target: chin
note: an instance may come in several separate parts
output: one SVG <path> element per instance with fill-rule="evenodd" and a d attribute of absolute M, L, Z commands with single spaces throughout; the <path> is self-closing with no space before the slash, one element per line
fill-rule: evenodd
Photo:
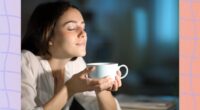
<path fill-rule="evenodd" d="M 82 57 L 86 56 L 86 53 L 83 53 L 83 55 L 82 53 L 80 57 Z"/>
<path fill-rule="evenodd" d="M 78 53 L 74 56 L 79 57 L 84 57 L 86 54 L 86 52 L 80 52 L 82 53 Z"/>

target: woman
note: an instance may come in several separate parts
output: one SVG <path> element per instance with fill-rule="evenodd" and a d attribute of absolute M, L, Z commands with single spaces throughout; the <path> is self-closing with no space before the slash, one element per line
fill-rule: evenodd
<path fill-rule="evenodd" d="M 62 110 L 60 109 L 69 110 L 73 97 L 82 105 L 84 109 L 89 110 L 93 110 L 97 109 L 104 110 L 113 110 L 120 109 L 118 103 L 114 97 L 112 96 L 111 91 L 117 91 L 121 84 L 120 76 L 122 72 L 118 71 L 115 82 L 113 82 L 111 78 L 107 77 L 100 79 L 95 79 L 87 78 L 88 74 L 92 74 L 95 69 L 95 67 L 87 68 L 85 63 L 82 57 L 86 55 L 86 46 L 87 36 L 85 30 L 85 24 L 82 16 L 78 8 L 72 5 L 68 2 L 52 2 L 39 5 L 34 11 L 30 19 L 27 30 L 22 42 L 22 110 Z"/>

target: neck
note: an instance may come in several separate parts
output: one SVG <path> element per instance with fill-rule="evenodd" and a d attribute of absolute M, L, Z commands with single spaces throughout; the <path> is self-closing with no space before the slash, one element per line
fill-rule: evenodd
<path fill-rule="evenodd" d="M 66 63 L 70 61 L 71 58 L 64 59 L 52 58 L 48 60 L 49 63 L 52 69 L 52 71 L 64 70 L 65 68 Z"/>

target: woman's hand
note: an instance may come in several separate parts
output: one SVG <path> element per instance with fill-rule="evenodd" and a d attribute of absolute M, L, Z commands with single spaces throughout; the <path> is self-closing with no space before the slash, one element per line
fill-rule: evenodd
<path fill-rule="evenodd" d="M 64 70 L 62 71 L 53 71 L 52 74 L 53 72 L 54 82 L 54 94 L 57 94 L 60 90 L 60 88 L 61 90 L 64 84 L 64 76 L 65 78 L 64 74 Z"/>
<path fill-rule="evenodd" d="M 122 86 L 121 77 L 121 71 L 119 70 L 118 69 L 117 74 L 115 77 L 115 79 L 111 84 L 113 85 L 109 88 L 105 89 L 103 89 L 95 92 L 101 92 L 103 90 L 112 91 L 116 91 Z M 110 86 L 109 83 L 108 85 Z M 106 84 L 106 83 L 105 82 L 105 84 Z"/>
<path fill-rule="evenodd" d="M 112 110 L 110 109 L 115 110 L 117 109 L 117 105 L 115 101 L 113 96 L 112 95 L 110 91 L 117 91 L 119 87 L 123 86 L 122 85 L 121 80 L 121 72 L 119 71 L 117 71 L 117 74 L 114 81 L 114 83 L 112 78 L 112 85 L 111 87 L 106 89 L 106 92 L 105 90 L 95 91 L 96 92 L 97 100 L 98 98 L 99 108 L 102 110 Z"/>
<path fill-rule="evenodd" d="M 123 86 L 122 85 L 121 80 L 121 71 L 118 70 L 117 73 L 116 77 L 115 75 L 115 80 L 113 85 L 111 91 L 117 91 L 119 87 Z"/>
<path fill-rule="evenodd" d="M 71 79 L 66 82 L 66 85 L 68 89 L 70 94 L 72 95 L 79 92 L 90 91 L 94 90 L 96 91 L 111 90 L 112 87 L 114 82 L 113 82 L 112 78 L 108 77 L 106 77 L 99 79 L 88 78 L 88 75 L 92 73 L 95 69 L 95 67 L 89 67 L 77 74 L 73 75 Z"/>

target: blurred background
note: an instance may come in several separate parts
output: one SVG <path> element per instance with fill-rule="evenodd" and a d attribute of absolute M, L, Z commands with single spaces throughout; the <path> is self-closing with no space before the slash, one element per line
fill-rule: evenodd
<path fill-rule="evenodd" d="M 158 95 L 173 96 L 178 96 L 179 91 L 178 87 L 179 67 L 179 49 L 178 45 L 179 35 L 179 26 L 178 21 L 179 12 L 178 0 L 69 0 L 73 4 L 77 6 L 81 9 L 85 19 L 86 25 L 86 29 L 88 36 L 87 51 L 87 55 L 84 59 L 88 62 L 117 62 L 120 64 L 126 64 L 129 68 L 129 73 L 127 77 L 123 81 L 123 86 L 116 92 L 113 94 L 143 95 L 160 96 Z M 52 1 L 58 1 L 56 0 L 22 0 L 22 35 L 24 35 L 26 28 L 27 23 L 31 14 L 36 6 L 41 3 Z"/>

